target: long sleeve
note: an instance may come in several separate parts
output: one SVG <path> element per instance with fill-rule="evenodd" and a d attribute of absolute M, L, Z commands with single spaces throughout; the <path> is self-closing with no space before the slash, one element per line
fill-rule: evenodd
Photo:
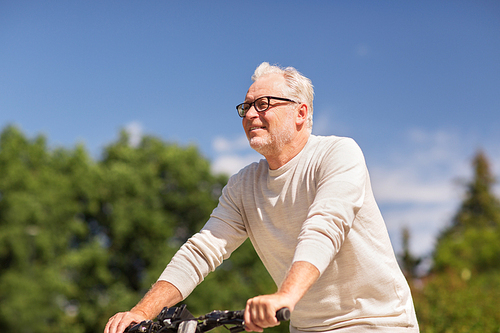
<path fill-rule="evenodd" d="M 354 141 L 345 139 L 325 149 L 324 155 L 319 159 L 316 174 L 316 193 L 311 204 L 305 221 L 302 226 L 293 261 L 307 261 L 316 266 L 321 273 L 326 269 L 340 249 L 351 228 L 356 216 L 364 201 L 367 176 L 364 158 L 359 148 Z"/>
<path fill-rule="evenodd" d="M 193 236 L 179 249 L 163 272 L 158 280 L 163 280 L 171 283 L 178 288 L 185 299 L 198 284 L 202 282 L 206 275 L 215 270 L 236 248 L 240 246 L 247 237 L 246 231 L 241 216 L 238 206 L 234 202 L 235 198 L 232 192 L 237 188 L 234 183 L 238 183 L 237 176 L 233 176 L 223 190 L 218 206 L 212 213 L 210 218 L 201 231 Z"/>

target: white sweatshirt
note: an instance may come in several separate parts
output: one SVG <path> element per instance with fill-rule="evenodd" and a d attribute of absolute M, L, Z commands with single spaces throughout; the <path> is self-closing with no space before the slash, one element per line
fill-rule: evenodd
<path fill-rule="evenodd" d="M 266 160 L 251 164 L 229 179 L 216 208 L 204 228 L 184 244 L 158 279 L 169 281 L 179 289 L 183 297 L 187 297 L 209 272 L 214 271 L 248 236 L 265 266 L 279 287 L 292 263 L 296 261 L 307 261 L 319 269 L 321 276 L 296 306 L 291 317 L 291 332 L 324 332 L 338 329 L 343 332 L 375 330 L 390 332 L 418 332 L 418 326 L 409 287 L 397 263 L 384 222 L 374 198 L 363 155 L 357 144 L 351 139 L 332 136 L 324 137 L 311 135 L 304 149 L 284 166 L 276 170 L 270 170 Z"/>

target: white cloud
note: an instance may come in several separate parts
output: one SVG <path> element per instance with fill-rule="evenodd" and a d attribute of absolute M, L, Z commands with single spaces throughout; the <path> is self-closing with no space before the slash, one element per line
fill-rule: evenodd
<path fill-rule="evenodd" d="M 359 57 L 363 58 L 368 56 L 370 53 L 370 49 L 368 45 L 361 43 L 356 46 L 355 51 L 356 56 Z"/>
<path fill-rule="evenodd" d="M 125 126 L 125 130 L 129 135 L 129 142 L 130 146 L 135 147 L 137 147 L 140 143 L 142 139 L 143 133 L 143 127 L 141 123 L 136 121 L 134 121 L 129 123 Z"/>
<path fill-rule="evenodd" d="M 415 204 L 389 207 L 382 206 L 382 210 L 387 227 L 396 253 L 400 253 L 402 249 L 402 234 L 403 227 L 407 227 L 411 230 L 410 249 L 414 255 L 422 256 L 430 254 L 435 244 L 436 237 L 449 223 L 457 207 L 458 202 L 446 202 L 448 203 L 426 204 L 419 203 Z"/>
<path fill-rule="evenodd" d="M 407 203 L 436 203 L 445 204 L 457 199 L 456 190 L 454 183 L 457 177 L 463 177 L 468 169 L 468 157 L 465 152 L 460 150 L 460 141 L 457 135 L 441 131 L 432 133 L 419 130 L 411 130 L 403 141 L 403 145 L 398 148 L 392 147 L 393 151 L 386 160 L 370 168 L 374 191 L 379 201 L 383 203 L 392 203 L 396 204 Z"/>
<path fill-rule="evenodd" d="M 396 251 L 399 252 L 401 248 L 401 233 L 403 226 L 409 226 L 411 233 L 411 250 L 418 255 L 430 254 L 434 247 L 435 240 L 441 230 L 450 223 L 462 199 L 465 189 L 457 180 L 468 181 L 472 175 L 471 161 L 476 151 L 477 147 L 474 143 L 476 139 L 448 131 L 440 130 L 432 132 L 419 129 L 415 129 L 407 132 L 407 137 L 402 139 L 401 143 L 387 149 L 393 149 L 387 160 L 374 164 L 370 170 L 375 196 L 380 205 Z M 497 143 L 485 152 L 490 157 L 489 151 L 497 151 L 500 147 Z M 492 172 L 498 175 L 498 169 L 493 165 Z"/>
<path fill-rule="evenodd" d="M 222 155 L 216 158 L 216 159 L 212 164 L 212 168 L 213 172 L 218 173 L 224 173 L 228 175 L 232 175 L 236 173 L 244 167 L 263 158 L 262 156 L 257 153 L 254 154 L 250 153 L 245 155 L 238 155 L 234 154 L 228 155 Z"/>
<path fill-rule="evenodd" d="M 241 135 L 234 139 L 230 139 L 220 136 L 215 138 L 212 143 L 212 146 L 216 153 L 215 159 L 212 163 L 212 170 L 216 173 L 224 173 L 230 175 L 234 174 L 250 163 L 258 161 L 264 157 L 250 148 L 248 141 L 245 135 Z"/>
<path fill-rule="evenodd" d="M 321 112 L 317 112 L 317 111 L 313 113 L 313 134 L 318 135 L 328 135 L 332 132 L 330 116 L 331 112 L 321 110 Z"/>
<path fill-rule="evenodd" d="M 214 149 L 217 153 L 224 153 L 240 151 L 249 149 L 249 145 L 248 140 L 245 135 L 242 135 L 233 140 L 228 139 L 220 136 L 217 137 L 213 140 L 212 145 Z"/>
<path fill-rule="evenodd" d="M 465 189 L 457 184 L 457 179 L 469 180 L 472 175 L 471 160 L 477 149 L 477 139 L 451 131 L 440 130 L 434 131 L 427 131 L 420 129 L 412 129 L 401 140 L 395 140 L 394 145 L 387 147 L 387 156 L 376 161 L 370 161 L 369 167 L 374 193 L 387 225 L 396 253 L 401 251 L 401 233 L 404 226 L 409 227 L 411 234 L 410 247 L 413 253 L 420 256 L 430 254 L 433 250 L 436 237 L 443 228 L 450 223 L 461 201 Z M 234 139 L 218 137 L 212 143 L 217 155 L 212 164 L 214 172 L 232 175 L 248 164 L 264 158 L 249 147 L 246 137 L 243 135 Z M 500 143 L 494 142 L 484 148 L 492 164 L 492 171 L 495 175 L 500 176 Z M 314 124 L 329 124 L 328 115 Z M 495 190 L 500 193 L 498 185 Z"/>
<path fill-rule="evenodd" d="M 316 107 L 314 111 L 313 118 L 313 128 L 312 133 L 316 135 L 332 135 L 333 132 L 335 135 L 342 136 L 347 135 L 352 132 L 351 127 L 347 124 L 342 122 L 335 117 L 337 110 L 331 106 L 325 107 Z"/>
<path fill-rule="evenodd" d="M 436 180 L 421 179 L 416 175 L 414 170 L 410 169 L 395 169 L 389 170 L 379 167 L 372 168 L 371 175 L 374 192 L 379 202 L 384 203 L 392 203 L 396 204 L 409 203 L 445 203 L 455 198 L 455 193 L 449 181 L 451 181 L 448 177 Z"/>

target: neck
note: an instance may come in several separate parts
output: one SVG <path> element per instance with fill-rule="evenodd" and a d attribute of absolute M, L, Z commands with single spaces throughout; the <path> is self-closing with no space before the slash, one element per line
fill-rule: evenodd
<path fill-rule="evenodd" d="M 268 163 L 270 169 L 274 170 L 278 169 L 283 166 L 296 156 L 306 145 L 310 135 L 309 133 L 304 133 L 304 135 L 300 135 L 294 141 L 289 143 L 278 152 L 276 153 L 271 153 L 264 155 Z"/>

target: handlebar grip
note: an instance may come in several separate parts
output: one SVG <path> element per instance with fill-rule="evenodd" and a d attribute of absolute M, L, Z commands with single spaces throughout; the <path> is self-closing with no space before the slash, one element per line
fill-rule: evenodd
<path fill-rule="evenodd" d="M 276 317 L 278 321 L 287 321 L 290 319 L 291 313 L 289 309 L 290 308 L 285 307 L 280 309 L 276 312 Z"/>
<path fill-rule="evenodd" d="M 287 321 L 290 319 L 291 313 L 291 312 L 288 307 L 286 307 L 279 309 L 276 313 L 276 317 L 278 321 Z M 239 318 L 243 319 L 245 310 L 241 310 L 239 311 L 235 311 L 235 315 L 238 319 Z"/>

